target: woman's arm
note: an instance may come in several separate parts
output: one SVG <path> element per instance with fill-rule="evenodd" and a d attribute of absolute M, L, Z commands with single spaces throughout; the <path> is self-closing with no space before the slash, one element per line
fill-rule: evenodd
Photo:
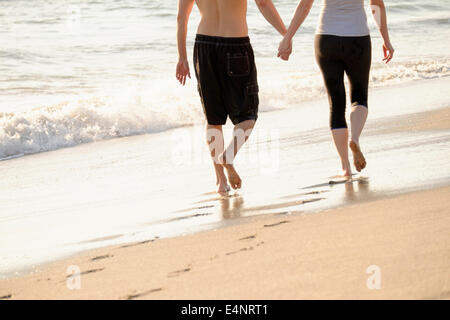
<path fill-rule="evenodd" d="M 308 15 L 313 4 L 314 0 L 301 0 L 297 7 L 296 11 L 288 29 L 285 37 L 289 38 L 287 39 L 292 39 L 301 25 L 304 21 Z"/>
<path fill-rule="evenodd" d="M 284 38 L 280 44 L 279 49 L 278 57 L 280 57 L 284 60 L 288 60 L 289 56 L 292 51 L 292 39 L 296 33 L 299 28 L 305 20 L 308 15 L 313 4 L 314 0 L 301 0 L 297 7 L 296 11 Z"/>
<path fill-rule="evenodd" d="M 180 84 L 184 85 L 186 81 L 186 77 L 190 77 L 189 64 L 187 58 L 186 45 L 187 29 L 189 17 L 191 13 L 194 4 L 194 0 L 179 0 L 178 5 L 177 28 L 177 43 L 178 49 L 179 59 L 176 70 L 176 77 Z"/>
<path fill-rule="evenodd" d="M 256 3 L 260 11 L 265 18 L 280 34 L 284 36 L 286 33 L 286 27 L 278 12 L 273 3 L 272 0 L 255 0 Z"/>
<path fill-rule="evenodd" d="M 372 13 L 374 16 L 374 18 L 384 42 L 383 45 L 384 59 L 382 60 L 387 63 L 392 60 L 395 51 L 390 41 L 388 28 L 387 23 L 387 17 L 385 5 L 383 0 L 370 0 L 370 4 L 372 9 Z"/>

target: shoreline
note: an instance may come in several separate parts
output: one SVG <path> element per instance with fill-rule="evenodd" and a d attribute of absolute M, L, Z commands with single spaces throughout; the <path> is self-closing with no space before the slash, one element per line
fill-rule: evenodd
<path fill-rule="evenodd" d="M 441 200 L 450 196 L 450 187 L 444 187 L 330 209 L 314 214 L 280 216 L 270 215 L 253 217 L 247 221 L 236 225 L 180 237 L 152 240 L 97 249 L 49 264 L 38 273 L 0 281 L 0 296 L 16 299 L 255 299 L 413 299 L 417 298 L 436 299 L 448 299 L 450 290 L 448 275 L 450 270 L 450 240 L 447 235 L 450 228 L 450 219 L 446 205 Z M 368 275 L 365 271 L 370 265 L 378 265 L 382 273 L 381 290 L 368 290 L 365 286 Z M 81 290 L 70 290 L 66 288 L 67 268 L 70 264 L 80 266 L 81 275 Z"/>
<path fill-rule="evenodd" d="M 182 128 L 191 128 L 204 125 L 204 120 L 202 119 L 190 124 L 183 124 L 157 131 L 151 132 L 143 132 L 135 134 L 112 137 L 104 139 L 87 142 L 83 142 L 74 145 L 59 147 L 55 149 L 51 149 L 37 152 L 16 154 L 8 156 L 4 158 L 0 158 L 0 162 L 20 159 L 27 157 L 51 153 L 61 150 L 73 149 L 75 148 L 98 143 L 105 143 L 117 140 L 142 136 L 164 134 L 168 132 Z M 414 79 L 403 82 L 382 86 L 369 87 L 369 93 L 372 95 L 388 90 L 406 88 L 420 84 L 430 84 L 433 82 L 439 83 L 440 82 L 450 82 L 450 75 L 437 78 L 423 79 Z M 268 115 L 279 112 L 288 111 L 292 111 L 299 108 L 313 104 L 322 103 L 324 106 L 328 104 L 325 92 L 319 97 L 313 98 L 301 102 L 296 105 L 285 108 L 281 108 L 269 109 L 265 111 L 260 111 L 260 113 Z M 444 109 L 448 107 L 442 106 L 436 109 Z M 38 108 L 44 108 L 47 106 L 42 106 Z M 23 111 L 24 114 L 30 111 Z"/>
<path fill-rule="evenodd" d="M 338 166 L 337 158 L 326 127 L 314 127 L 326 122 L 327 112 L 321 112 L 309 130 L 307 124 L 299 126 L 298 120 L 316 110 L 322 102 L 303 108 L 270 112 L 261 118 L 258 129 L 279 132 L 278 153 L 263 153 L 278 161 L 278 168 L 263 162 L 252 162 L 248 150 L 261 145 L 263 150 L 271 148 L 270 141 L 256 130 L 239 159 L 238 168 L 243 175 L 245 187 L 224 201 L 207 190 L 214 185 L 207 151 L 193 148 L 188 155 L 189 164 L 173 165 L 170 160 L 171 147 L 165 148 L 163 154 L 156 156 L 150 151 L 156 146 L 166 144 L 173 136 L 161 133 L 100 142 L 33 155 L 2 163 L 4 198 L 0 207 L 3 232 L 0 241 L 10 244 L 0 249 L 2 278 L 23 274 L 63 258 L 99 248 L 151 239 L 155 237 L 166 238 L 234 225 L 254 216 L 291 213 L 314 213 L 355 203 L 381 199 L 388 195 L 440 187 L 447 184 L 449 165 L 447 160 L 450 123 L 450 108 L 443 97 L 438 104 L 427 104 L 428 97 L 437 93 L 442 85 L 448 82 L 439 80 L 416 87 L 382 91 L 373 95 L 374 105 L 379 106 L 368 123 L 364 133 L 363 147 L 369 161 L 369 166 L 354 184 L 329 184 L 330 177 Z M 175 129 L 197 142 L 202 142 L 203 132 L 187 129 Z M 196 162 L 195 154 L 204 154 L 207 162 Z M 181 176 L 186 185 L 180 187 L 174 177 Z M 399 105 L 399 97 L 410 99 Z M 408 154 L 408 163 L 404 163 L 404 154 Z M 27 238 L 23 237 L 23 230 L 27 230 Z M 41 199 L 54 199 L 44 203 Z M 35 239 L 31 245 L 28 239 Z"/>

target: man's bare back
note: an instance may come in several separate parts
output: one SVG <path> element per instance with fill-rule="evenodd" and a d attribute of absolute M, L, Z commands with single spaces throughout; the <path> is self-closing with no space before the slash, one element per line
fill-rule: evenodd
<path fill-rule="evenodd" d="M 244 37 L 248 35 L 248 29 L 246 16 L 247 14 L 247 0 L 196 0 L 196 3 L 199 9 L 201 16 L 201 21 L 198 27 L 198 33 L 201 34 L 213 36 L 230 37 Z"/>

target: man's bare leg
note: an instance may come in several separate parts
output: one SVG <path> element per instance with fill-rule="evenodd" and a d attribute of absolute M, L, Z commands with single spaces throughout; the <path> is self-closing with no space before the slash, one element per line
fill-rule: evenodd
<path fill-rule="evenodd" d="M 255 124 L 256 120 L 247 120 L 235 125 L 233 132 L 233 138 L 225 151 L 222 154 L 219 159 L 221 163 L 227 172 L 228 179 L 233 189 L 237 189 L 241 188 L 242 182 L 240 177 L 234 167 L 233 163 L 236 156 L 240 149 L 248 139 Z"/>
<path fill-rule="evenodd" d="M 224 151 L 224 139 L 223 137 L 222 126 L 212 125 L 207 125 L 207 141 L 214 167 L 216 175 L 216 179 L 217 191 L 220 194 L 226 194 L 230 189 L 228 184 L 227 179 L 224 173 L 224 168 L 219 162 L 219 157 Z"/>
<path fill-rule="evenodd" d="M 359 105 L 355 105 L 352 109 L 350 116 L 351 124 L 351 139 L 349 144 L 350 148 L 353 152 L 354 164 L 358 172 L 359 172 L 366 167 L 366 161 L 360 149 L 359 139 L 365 124 L 368 114 L 368 110 L 365 106 Z"/>
<path fill-rule="evenodd" d="M 351 177 L 352 174 L 351 169 L 350 163 L 348 157 L 348 130 L 347 128 L 343 128 L 341 129 L 334 129 L 332 130 L 332 134 L 333 140 L 339 155 L 341 161 L 343 173 L 341 174 L 345 177 Z"/>

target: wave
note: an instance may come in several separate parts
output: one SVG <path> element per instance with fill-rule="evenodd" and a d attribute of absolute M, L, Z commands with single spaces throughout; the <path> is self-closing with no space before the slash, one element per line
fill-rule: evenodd
<path fill-rule="evenodd" d="M 371 81 L 377 86 L 382 86 L 394 83 L 404 82 L 408 80 L 415 80 L 432 79 L 449 76 L 450 74 L 450 59 L 443 59 L 429 60 L 423 59 L 425 60 L 411 61 L 407 61 L 405 62 L 387 65 L 381 64 L 372 69 L 371 74 Z"/>
<path fill-rule="evenodd" d="M 266 78 L 260 77 L 259 79 L 261 91 L 260 91 L 262 110 L 267 111 L 298 105 L 305 102 L 325 97 L 326 93 L 323 84 L 322 76 L 318 68 L 316 73 L 312 72 L 302 74 L 296 71 L 290 71 L 290 73 L 282 74 L 274 80 L 271 76 Z M 373 63 L 370 75 L 370 87 L 375 88 L 382 87 L 404 83 L 411 81 L 441 78 L 450 76 L 450 59 L 442 59 L 430 60 L 424 59 L 422 60 L 399 62 L 391 63 L 387 65 L 381 62 Z"/>
<path fill-rule="evenodd" d="M 56 105 L 40 107 L 24 112 L 0 112 L 0 160 L 23 155 L 54 150 L 86 143 L 121 137 L 165 131 L 173 128 L 201 123 L 204 117 L 197 93 L 193 84 L 188 88 L 177 88 L 173 81 L 161 79 L 157 81 L 153 80 L 131 90 L 124 86 L 113 89 L 106 96 L 67 101 Z M 289 73 L 280 73 L 274 77 L 264 75 L 259 77 L 260 87 L 260 111 L 265 112 L 293 107 L 306 102 L 326 96 L 320 72 L 310 72 L 302 75 L 293 71 Z M 430 79 L 450 76 L 450 59 L 439 60 L 422 60 L 386 65 L 379 63 L 374 65 L 371 72 L 371 88 L 406 82 L 412 80 Z"/>
<path fill-rule="evenodd" d="M 59 149 L 85 143 L 141 134 L 158 132 L 181 126 L 190 125 L 201 119 L 198 113 L 189 108 L 182 109 L 178 108 L 173 108 L 167 112 L 161 112 L 161 110 L 152 110 L 138 101 L 132 104 L 118 104 L 111 98 L 100 99 L 95 98 L 73 102 L 67 102 L 54 106 L 37 108 L 33 110 L 21 113 L 7 112 L 0 113 L 0 159 L 6 159 L 17 156 Z"/>

